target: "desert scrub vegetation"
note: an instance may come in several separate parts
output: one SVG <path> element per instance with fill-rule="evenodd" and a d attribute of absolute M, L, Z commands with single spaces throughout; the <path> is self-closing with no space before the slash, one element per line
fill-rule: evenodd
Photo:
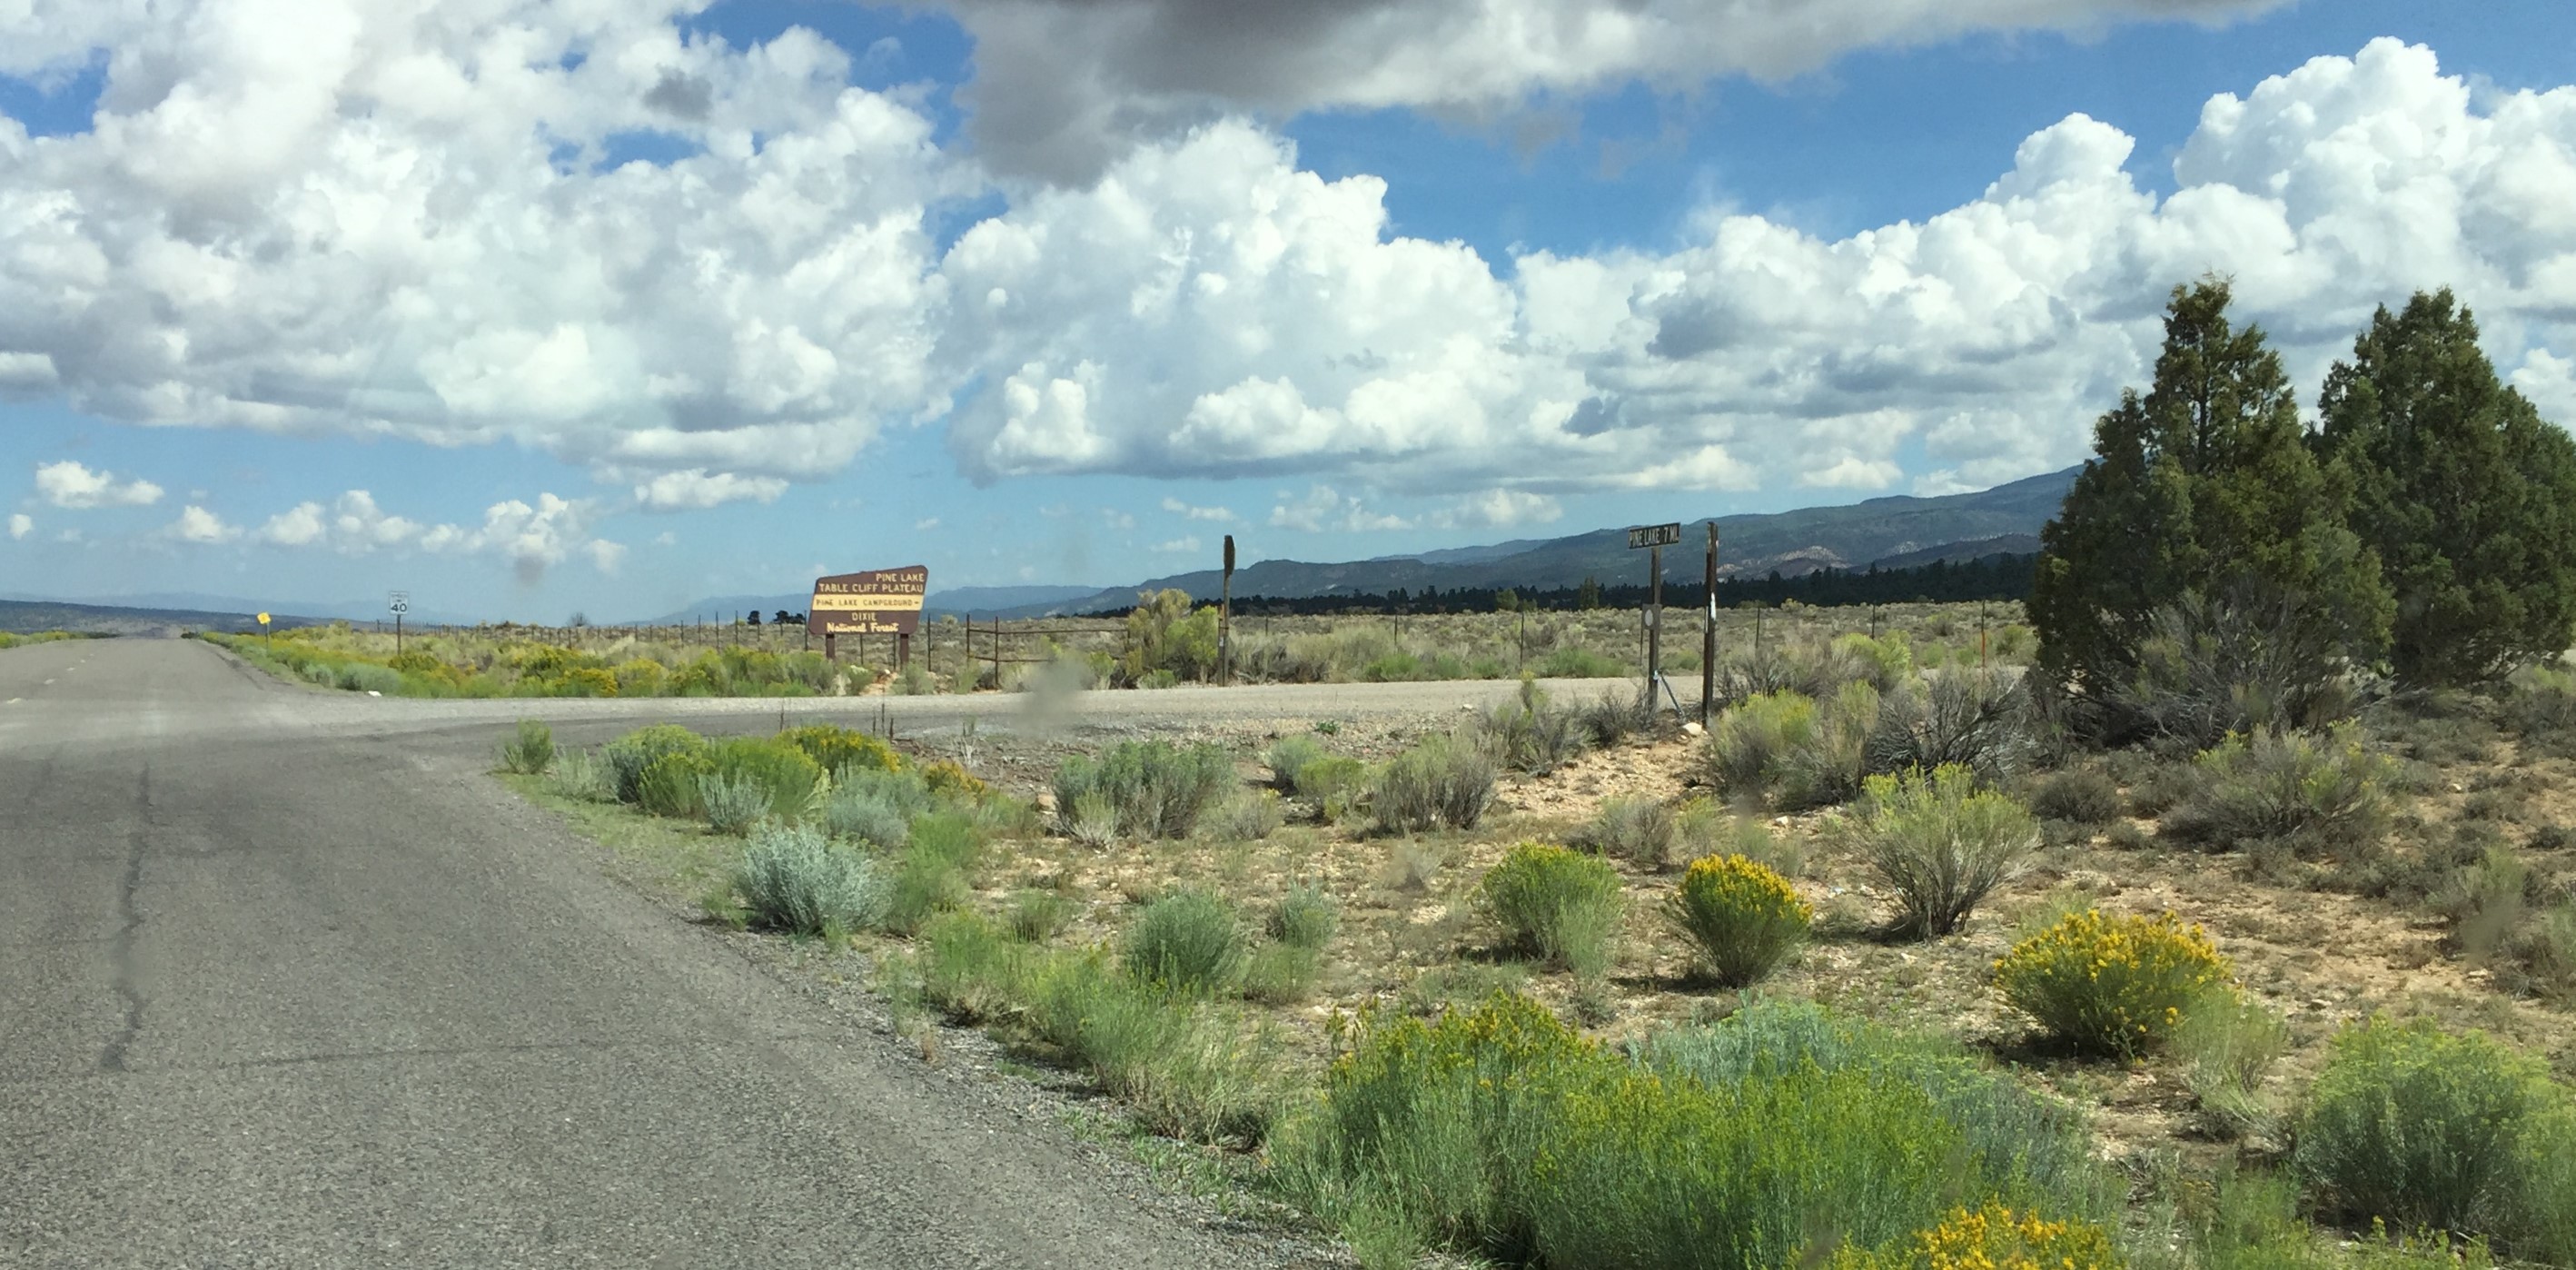
<path fill-rule="evenodd" d="M 1585 979 L 1595 978 L 1608 969 L 1624 911 L 1623 888 L 1615 871 L 1605 862 L 1550 843 L 1526 842 L 1515 847 L 1486 874 L 1477 891 L 1478 906 L 1503 931 L 1505 947 L 1564 968 Z"/>
<path fill-rule="evenodd" d="M 710 836 L 746 838 L 715 893 L 697 898 L 713 914 L 804 934 L 874 930 L 906 933 L 966 901 L 991 837 L 1034 829 L 1033 814 L 950 763 L 912 764 L 879 739 L 830 725 L 805 726 L 772 736 L 707 738 L 676 724 L 638 728 L 591 751 L 559 750 L 547 787 L 583 802 L 622 805 L 660 820 L 692 823 Z M 837 773 L 825 770 L 824 759 L 839 762 Z"/>
<path fill-rule="evenodd" d="M 78 639 L 113 638 L 107 634 L 56 630 L 35 632 L 12 632 L 0 631 L 0 650 L 24 646 Z"/>
<path fill-rule="evenodd" d="M 1844 802 L 1859 794 L 1868 778 L 1920 768 L 1960 767 L 1991 784 L 2026 768 L 2036 750 L 2030 706 L 2017 684 L 1987 673 L 1953 671 L 1927 681 L 1908 672 L 1883 689 L 1873 674 L 1840 679 L 1818 698 L 1785 688 L 1752 695 L 1727 709 L 1712 728 L 1706 746 L 1707 772 L 1713 785 L 1730 798 L 1779 810 L 1798 811 Z"/>
<path fill-rule="evenodd" d="M 875 861 L 855 849 L 836 843 L 811 827 L 763 822 L 752 831 L 734 876 L 734 887 L 753 920 L 762 927 L 804 935 L 827 936 L 873 929 L 887 912 L 887 889 Z"/>
<path fill-rule="evenodd" d="M 2118 784 L 2106 774 L 2087 767 L 2051 773 L 2031 785 L 2029 804 L 2033 814 L 2043 819 L 2064 821 L 2089 827 L 2106 824 L 2121 817 L 2126 810 Z"/>
<path fill-rule="evenodd" d="M 1064 760 L 1053 779 L 1056 806 L 1069 831 L 1084 808 L 1103 809 L 1119 834 L 1135 838 L 1181 838 L 1189 836 L 1202 814 L 1238 784 L 1233 759 L 1218 747 L 1202 745 L 1184 749 L 1161 741 L 1134 741 L 1115 744 L 1096 758 L 1077 756 Z"/>
<path fill-rule="evenodd" d="M 1062 950 L 1015 940 L 1000 926 L 977 914 L 955 912 L 926 925 L 897 969 L 906 989 L 959 1021 L 984 1023 L 1091 1078 L 1130 1107 L 1146 1130 L 1190 1141 L 1258 1146 L 1293 1097 L 1294 1078 L 1272 1038 L 1237 1007 L 1171 991 L 1130 977 L 1104 949 Z"/>
<path fill-rule="evenodd" d="M 1972 772 L 1952 766 L 1867 779 L 1864 804 L 1835 827 L 1836 838 L 1865 862 L 1894 891 L 1900 904 L 1894 930 L 1923 939 L 1954 933 L 1994 889 L 2016 876 L 2038 844 L 2037 824 L 2023 804 L 1998 791 L 1979 787 Z"/>
<path fill-rule="evenodd" d="M 1505 766 L 1529 774 L 1546 774 L 1583 749 L 1589 739 L 1573 710 L 1555 706 L 1533 676 L 1524 675 L 1516 700 L 1495 705 L 1481 717 L 1477 736 L 1484 750 Z"/>
<path fill-rule="evenodd" d="M 2097 1226 L 2139 1268 L 2477 1265 L 2488 1243 L 2439 1249 L 2392 1218 L 2386 1239 L 2297 1163 L 2315 1072 L 2336 1022 L 2381 1007 L 2493 1027 L 2529 1053 L 2556 1053 L 2572 1035 L 2514 949 L 2558 903 L 2575 855 L 2557 759 L 2518 776 L 2510 733 L 2461 767 L 2419 764 L 2382 788 L 2397 829 L 2364 878 L 2312 867 L 2280 875 L 2158 844 L 2156 819 L 2199 793 L 2203 770 L 2169 750 L 2050 753 L 2055 775 L 1952 778 L 1961 797 L 2014 790 L 2051 812 L 2110 804 L 2131 840 L 2109 843 L 2054 814 L 2047 852 L 1972 908 L 1965 938 L 1895 944 L 1865 927 L 1901 904 L 1851 834 L 1883 819 L 1869 786 L 1843 810 L 1742 814 L 1693 783 L 1700 745 L 1668 734 L 1618 756 L 1584 755 L 1542 777 L 1496 765 L 1495 799 L 1471 830 L 1436 822 L 1389 840 L 1375 824 L 1376 773 L 1425 735 L 1422 721 L 1357 721 L 1229 738 L 1228 762 L 1187 838 L 1124 834 L 1104 793 L 1087 793 L 1104 850 L 1036 830 L 1025 802 L 972 788 L 915 757 L 824 764 L 829 783 L 794 818 L 879 870 L 887 914 L 854 934 L 897 998 L 990 1030 L 1021 1060 L 1064 1065 L 1119 1101 L 1140 1128 L 1218 1147 L 1203 1157 L 1346 1231 L 1367 1265 L 1403 1264 L 1424 1249 L 1542 1268 L 1538 1229 L 1581 1240 L 1569 1264 L 1738 1264 L 1749 1254 L 1673 1211 L 1746 1211 L 1700 1194 L 1761 1189 L 1702 1167 L 1712 1158 L 1772 1171 L 1763 1202 L 1805 1215 L 1796 1260 L 1912 1258 L 1934 1227 L 1997 1202 L 2017 1216 Z M 2122 912 L 2173 909 L 2223 935 L 2244 987 L 2204 993 L 2161 1041 L 2111 1065 L 2074 1044 L 2032 1044 L 1993 961 L 2019 941 L 1985 916 L 2000 909 L 2035 935 L 2072 912 L 2070 895 Z M 1544 1108 L 1494 1124 L 1461 1112 L 1443 1137 L 1400 1129 L 1401 1145 L 1307 1150 L 1345 1086 L 1335 1069 L 1401 1016 L 1429 1027 L 1476 1012 L 1498 993 L 1517 995 L 1592 1050 L 1584 1079 L 1544 1088 Z M 1947 1188 L 1894 1216 L 1849 1217 L 1839 1169 L 1744 1146 L 1707 1100 L 1775 1099 L 1790 1076 L 1907 1100 L 1947 1143 Z M 1815 912 L 1804 957 L 1788 957 L 1750 989 L 1728 988 L 1672 916 L 1696 860 L 1740 855 L 1770 865 Z M 1562 845 L 1609 876 L 1605 950 L 1582 966 L 1512 934 L 1488 903 L 1495 868 L 1529 840 Z M 1166 974 L 1128 955 L 1148 910 L 1186 892 L 1214 901 L 1232 971 Z M 1056 768 L 1058 741 L 1017 754 L 997 738 L 980 773 L 1027 795 Z M 704 808 L 692 819 L 630 817 L 729 862 L 745 843 L 707 833 Z M 906 847 L 943 808 L 973 832 L 915 858 Z M 1536 1217 L 1546 1205 L 1645 1213 L 1650 1189 L 1661 1207 L 1616 1236 L 1599 1216 Z M 613 780 L 606 755 L 566 750 L 552 775 L 513 783 L 550 790 L 583 761 Z M 2540 1262 L 2534 1234 L 2477 1229 L 2500 1255 Z M 712 764 L 713 744 L 620 739 L 641 758 L 690 751 Z M 1240 833 L 1228 819 L 1263 820 L 1268 792 L 1290 824 L 1264 838 Z M 896 871 L 911 859 L 920 900 L 895 917 Z M 1850 683 L 1898 706 L 1866 671 L 1819 686 L 1834 703 Z M 1617 1110 L 1622 1143 L 1571 1116 Z M 1825 1111 L 1802 1103 L 1772 1120 L 1807 1126 Z M 1541 1173 L 1539 1160 L 1573 1161 L 1586 1177 Z M 2078 772 L 2100 773 L 2060 798 L 2049 787 Z M 2505 793 L 2520 799 L 2512 816 L 2479 810 Z M 2511 913 L 2496 942 L 2466 938 Z M 1938 774 L 1871 774 L 1937 784 Z"/>
<path fill-rule="evenodd" d="M 1453 736 L 1433 736 L 1398 755 L 1377 771 L 1372 787 L 1370 810 L 1380 828 L 1392 833 L 1414 833 L 1441 827 L 1473 829 L 1492 802 L 1496 776 L 1495 760 L 1477 741 Z"/>
<path fill-rule="evenodd" d="M 1711 857 L 1692 863 L 1666 902 L 1666 918 L 1687 940 L 1712 979 L 1725 987 L 1744 987 L 1765 978 L 1805 942 L 1814 916 L 1812 909 L 1778 872 L 1742 856 Z"/>
<path fill-rule="evenodd" d="M 501 746 L 501 764 L 505 770 L 521 775 L 541 775 L 552 765 L 557 754 L 551 728 L 538 720 L 520 720 L 512 738 Z"/>
<path fill-rule="evenodd" d="M 879 672 L 853 663 L 834 664 L 817 651 L 772 651 L 764 647 L 693 647 L 676 639 L 590 638 L 571 630 L 551 634 L 583 644 L 554 643 L 502 627 L 414 634 L 397 654 L 391 637 L 336 623 L 256 636 L 209 633 L 201 636 L 277 677 L 336 689 L 415 697 L 692 697 L 725 696 L 803 697 L 844 693 L 878 681 Z"/>
<path fill-rule="evenodd" d="M 2078 1220 L 2050 1220 L 2035 1212 L 2017 1212 L 1993 1200 L 1978 1209 L 1959 1208 L 1938 1225 L 1888 1249 L 1863 1250 L 1847 1246 L 1829 1263 L 1838 1270 L 1984 1270 L 2007 1267 L 2058 1270 L 2124 1270 L 2126 1263 L 2103 1226 Z"/>
<path fill-rule="evenodd" d="M 1635 795 L 1614 795 L 1604 800 L 1592 819 L 1567 835 L 1568 846 L 1626 861 L 1650 872 L 1679 869 L 1710 855 L 1740 854 L 1794 878 L 1803 870 L 1803 855 L 1794 843 L 1783 839 L 1758 818 L 1736 814 L 1711 799 L 1696 797 L 1675 805 L 1660 799 Z"/>
<path fill-rule="evenodd" d="M 1327 1074 L 1322 1098 L 1278 1128 L 1271 1144 L 1279 1186 L 1303 1205 L 1342 1226 L 1373 1264 L 1403 1264 L 1424 1247 L 1547 1267 L 1782 1267 L 1838 1248 L 1895 1248 L 1942 1223 L 1965 1191 L 2036 1210 L 2088 1216 L 2101 1201 L 2080 1147 L 2070 1153 L 2046 1138 L 2075 1139 L 2073 1120 L 2028 1117 L 2009 1128 L 1991 1115 L 1971 1130 L 1944 1105 L 1983 1079 L 1968 1068 L 1948 1087 L 1929 1085 L 1918 1060 L 1876 1061 L 1900 1046 L 1874 1039 L 1849 1046 L 1838 1061 L 1728 1062 L 1770 1038 L 1698 1037 L 1764 1028 L 1775 1015 L 1748 1013 L 1687 1034 L 1660 1034 L 1630 1056 L 1586 1040 L 1528 998 L 1505 995 L 1435 1020 L 1367 1018 Z"/>
<path fill-rule="evenodd" d="M 2372 1018 L 2338 1034 L 2300 1120 L 2295 1166 L 2328 1211 L 2354 1223 L 2383 1222 L 2396 1229 L 2431 1229 L 2485 1236 L 2513 1255 L 2557 1265 L 2576 1264 L 2576 1093 L 2548 1077 L 2546 1067 L 2480 1033 L 2449 1033 L 2425 1020 L 2400 1023 Z"/>
<path fill-rule="evenodd" d="M 1204 890 L 1188 889 L 1168 894 L 1146 905 L 1128 929 L 1121 951 L 1121 965 L 1130 979 L 1181 992 L 1221 992 L 1233 986 L 1241 975 L 1246 954 L 1238 915 L 1220 898 Z"/>
<path fill-rule="evenodd" d="M 2233 970 L 2204 932 L 2169 913 L 2112 918 L 2089 908 L 2071 914 L 2016 945 L 1994 965 L 1995 982 L 2005 1000 L 2051 1036 L 2083 1053 L 2127 1057 L 2160 1048 L 2182 1025 L 2187 1014 L 2212 993 L 2226 992 Z"/>
<path fill-rule="evenodd" d="M 2192 761 L 2197 784 L 2160 822 L 2163 835 L 2221 850 L 2256 843 L 2280 841 L 2304 852 L 2369 850 L 2386 831 L 2388 762 L 2367 749 L 2351 729 L 2339 729 L 2320 737 L 2298 732 L 2235 734 Z"/>

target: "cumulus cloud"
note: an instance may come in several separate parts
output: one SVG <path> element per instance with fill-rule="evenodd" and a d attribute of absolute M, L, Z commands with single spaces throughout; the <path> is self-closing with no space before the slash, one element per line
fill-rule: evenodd
<path fill-rule="evenodd" d="M 184 508 L 179 518 L 167 527 L 166 533 L 177 540 L 193 544 L 216 545 L 232 541 L 240 536 L 241 530 L 225 522 L 217 515 L 200 506 L 191 504 Z"/>
<path fill-rule="evenodd" d="M 1094 183 L 1028 188 L 940 252 L 928 228 L 993 191 L 904 96 L 848 88 L 845 55 L 802 29 L 747 48 L 678 26 L 694 0 L 592 6 L 497 0 L 452 14 L 339 1 L 198 0 L 175 7 L 0 4 L 0 66 L 56 75 L 111 47 L 93 128 L 42 139 L 0 122 L 0 392 L 44 392 L 111 419 L 521 445 L 585 466 L 647 511 L 761 500 L 844 467 L 885 428 L 943 419 L 959 470 L 980 481 L 1053 473 L 1260 478 L 1435 500 L 1603 487 L 1953 490 L 2076 461 L 2091 419 L 2148 370 L 2165 290 L 2210 270 L 2229 274 L 2309 389 L 2377 303 L 2448 284 L 2477 310 L 2499 369 L 2563 421 L 2576 409 L 2576 91 L 2474 91 L 2422 49 L 2384 40 L 2209 101 L 2161 199 L 2130 177 L 2131 138 L 2080 115 L 2032 134 L 1982 196 L 1930 218 L 1828 239 L 1764 216 L 1706 213 L 1678 246 L 1503 258 L 1392 233 L 1379 177 L 1320 178 L 1255 117 L 1311 108 L 1410 105 L 1470 110 L 1630 81 L 1795 73 L 1853 47 L 2161 16 L 2220 19 L 2264 0 L 1763 0 L 1713 7 L 1705 0 L 1348 0 L 1251 6 L 1206 0 L 951 0 L 978 36 L 977 128 L 1061 121 L 1066 156 L 1101 135 Z M 264 524 L 257 536 L 345 542 L 336 505 Z M 1362 522 L 1335 492 L 1328 508 L 1290 495 L 1272 515 L 1284 527 Z M 649 133 L 678 149 L 672 163 L 607 163 L 618 138 Z M 139 498 L 148 481 L 72 498 Z"/>
<path fill-rule="evenodd" d="M 729 472 L 715 473 L 700 468 L 657 475 L 633 487 L 637 505 L 645 511 L 662 512 L 705 509 L 736 501 L 750 501 L 766 504 L 774 502 L 785 493 L 787 482 L 780 478 L 748 477 Z"/>
<path fill-rule="evenodd" d="M 1562 518 L 1563 508 L 1556 498 L 1523 490 L 1498 488 L 1458 499 L 1453 506 L 1435 512 L 1427 519 L 1436 528 L 1496 528 L 1509 529 L 1550 524 Z"/>
<path fill-rule="evenodd" d="M 1329 486 L 1318 484 L 1310 487 L 1302 497 L 1283 492 L 1268 518 L 1270 526 L 1308 532 L 1367 532 L 1411 528 L 1411 522 L 1399 516 L 1368 511 L 1360 497 L 1343 493 Z"/>
<path fill-rule="evenodd" d="M 1518 255 L 1503 273 L 1465 248 L 1387 235 L 1382 183 L 1365 176 L 1330 182 L 1298 169 L 1288 146 L 1248 125 L 1228 122 L 1119 158 L 1091 190 L 1044 192 L 964 235 L 941 264 L 954 296 L 944 347 L 980 350 L 991 389 L 963 405 L 950 436 L 965 469 L 985 478 L 1044 472 L 1234 475 L 1275 471 L 1353 474 L 1404 493 L 1451 493 L 1502 484 L 1541 495 L 1603 485 L 1734 490 L 1777 482 L 1864 493 L 1912 482 L 1927 492 L 1984 485 L 2076 462 L 2087 450 L 2090 420 L 2146 376 L 2161 336 L 2159 310 L 2170 287 L 2214 271 L 2234 278 L 2244 315 L 2269 328 L 2302 385 L 2314 385 L 2378 304 L 2447 284 L 2477 309 L 2499 369 L 2545 402 L 2576 397 L 2566 358 L 2576 347 L 2576 90 L 2474 93 L 2424 49 L 2384 40 L 2212 100 L 2174 167 L 2181 188 L 2160 200 L 2130 176 L 2131 137 L 2079 114 L 2032 135 L 1981 197 L 1937 216 L 1828 240 L 1760 215 L 1713 215 L 1675 251 Z M 1282 525 L 1332 520 L 1288 506 Z"/>
<path fill-rule="evenodd" d="M 1535 94 L 1575 97 L 1638 81 L 1684 91 L 1711 77 L 1745 74 L 1776 80 L 1814 69 L 1851 50 L 1936 42 L 1979 30 L 2092 32 L 2124 20 L 2187 18 L 2215 21 L 2276 7 L 2285 0 L 1696 0 L 1325 0 L 1288 4 L 1248 4 L 1237 0 L 946 0 L 976 41 L 977 77 L 964 92 L 980 149 L 1004 169 L 1084 184 L 1111 165 L 1135 136 L 1154 136 L 1233 111 L 1285 115 L 1321 108 L 1425 107 L 1489 117 L 1514 110 Z"/>
<path fill-rule="evenodd" d="M 368 491 L 354 490 L 341 494 L 330 506 L 310 501 L 269 518 L 251 537 L 265 544 L 292 548 L 324 547 L 350 556 L 405 549 L 437 554 L 497 556 L 509 562 L 523 582 L 534 584 L 550 567 L 576 555 L 587 558 L 599 572 L 614 574 L 622 563 L 626 547 L 590 535 L 602 508 L 587 500 L 566 500 L 550 493 L 541 494 L 534 505 L 515 499 L 490 505 L 479 525 L 433 524 L 386 513 Z"/>
<path fill-rule="evenodd" d="M 1194 535 L 1166 541 L 1156 545 L 1151 549 L 1157 553 L 1174 554 L 1195 554 L 1201 550 L 1201 540 Z"/>
<path fill-rule="evenodd" d="M 1164 511 L 1182 516 L 1186 519 L 1224 523 L 1236 521 L 1237 516 L 1230 508 L 1222 506 L 1194 506 L 1177 498 L 1165 497 L 1161 504 Z"/>
<path fill-rule="evenodd" d="M 55 463 L 38 465 L 35 471 L 37 493 L 42 500 L 53 507 L 73 510 L 129 506 L 147 506 L 157 502 L 165 494 L 161 486 L 140 478 L 119 482 L 111 472 L 95 471 L 76 461 L 65 460 Z"/>
<path fill-rule="evenodd" d="M 8 531 L 12 540 L 23 540 L 34 531 L 34 522 L 31 516 L 23 513 L 11 514 L 8 520 Z"/>
<path fill-rule="evenodd" d="M 1039 472 L 1112 471 L 1215 475 L 1357 467 L 1444 452 L 1507 451 L 1552 428 L 1585 395 L 1580 373 L 1560 358 L 1535 358 L 1518 348 L 1515 294 L 1466 246 L 1385 236 L 1384 182 L 1364 175 L 1332 183 L 1297 168 L 1286 144 L 1243 123 L 1206 128 L 1178 145 L 1137 151 L 1088 191 L 1049 190 L 962 235 L 941 265 L 954 297 L 942 342 L 990 384 L 951 419 L 950 442 L 964 469 L 982 479 Z"/>
<path fill-rule="evenodd" d="M 47 386 L 90 413 L 143 422 L 382 433 L 453 444 L 509 440 L 604 469 L 793 476 L 837 471 L 889 420 L 913 420 L 940 399 L 925 377 L 933 287 L 922 214 L 966 179 L 931 143 L 931 122 L 902 99 L 848 87 L 846 57 L 803 28 L 744 48 L 675 25 L 697 2 L 573 5 L 507 0 L 453 10 L 334 1 L 202 0 L 190 4 L 0 5 L 0 63 L 24 73 L 110 50 L 92 130 L 43 138 L 0 120 L 0 388 Z M 686 155 L 667 165 L 606 162 L 614 140 L 655 135 Z"/>

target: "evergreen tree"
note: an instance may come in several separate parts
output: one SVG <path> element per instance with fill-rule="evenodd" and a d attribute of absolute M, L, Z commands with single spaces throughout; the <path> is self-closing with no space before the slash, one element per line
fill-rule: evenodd
<path fill-rule="evenodd" d="M 2397 316 L 2382 306 L 2356 342 L 2352 360 L 2335 364 L 2321 393 L 2321 455 L 2349 492 L 2349 524 L 2377 554 L 2395 601 L 2390 660 L 2400 680 L 2422 686 L 2457 685 L 2494 677 L 2524 659 L 2563 652 L 2576 635 L 2576 441 L 2543 420 L 2529 401 L 2501 383 L 2480 348 L 2473 316 L 2445 289 L 2433 295 L 2417 293 Z"/>
<path fill-rule="evenodd" d="M 2041 667 L 2056 680 L 2101 703 L 2125 692 L 2142 700 L 2160 689 L 2141 682 L 2141 674 L 2188 664 L 2196 675 L 2210 666 L 2195 647 L 2258 648 L 2265 677 L 2287 672 L 2298 682 L 2223 683 L 2202 694 L 2233 700 L 2238 713 L 2277 722 L 2331 679 L 2335 659 L 2350 652 L 2375 658 L 2386 633 L 2388 601 L 2375 564 L 2344 524 L 2340 507 L 2305 441 L 2288 378 L 2260 329 L 2228 322 L 2229 285 L 2210 279 L 2174 291 L 2165 322 L 2166 339 L 2146 394 L 2131 390 L 2095 424 L 2096 451 L 2046 530 L 2028 613 L 2042 640 Z"/>

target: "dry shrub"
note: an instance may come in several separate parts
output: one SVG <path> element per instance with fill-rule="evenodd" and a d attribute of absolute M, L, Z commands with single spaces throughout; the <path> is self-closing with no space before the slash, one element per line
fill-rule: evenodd
<path fill-rule="evenodd" d="M 1945 767 L 1931 771 L 1868 778 L 1866 807 L 1837 826 L 1836 832 L 1900 897 L 1899 931 L 1923 938 L 1952 934 L 1990 892 L 2017 874 L 2038 843 L 2037 825 L 2026 808 L 2004 794 L 1979 788 L 1972 773 L 1962 767 Z"/>

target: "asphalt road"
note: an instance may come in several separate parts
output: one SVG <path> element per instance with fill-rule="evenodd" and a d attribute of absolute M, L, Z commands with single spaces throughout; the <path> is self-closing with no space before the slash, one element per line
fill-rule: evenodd
<path fill-rule="evenodd" d="M 576 842 L 485 774 L 502 727 L 538 707 L 573 739 L 594 740 L 649 716 L 752 731 L 776 726 L 778 702 L 413 702 L 316 692 L 277 683 L 196 642 L 116 639 L 0 650 L 0 1266 L 305 1267 L 351 1266 L 1188 1267 L 1271 1264 L 1276 1244 L 1192 1220 L 1107 1182 L 1058 1136 L 965 1097 L 724 946 L 600 875 Z M 1114 693 L 1083 704 L 1091 721 L 1435 711 L 1501 696 L 1510 684 Z M 953 728 L 971 714 L 1013 727 L 1024 701 L 926 698 L 884 703 L 904 730 Z M 790 718 L 874 719 L 876 702 L 787 702 Z"/>

